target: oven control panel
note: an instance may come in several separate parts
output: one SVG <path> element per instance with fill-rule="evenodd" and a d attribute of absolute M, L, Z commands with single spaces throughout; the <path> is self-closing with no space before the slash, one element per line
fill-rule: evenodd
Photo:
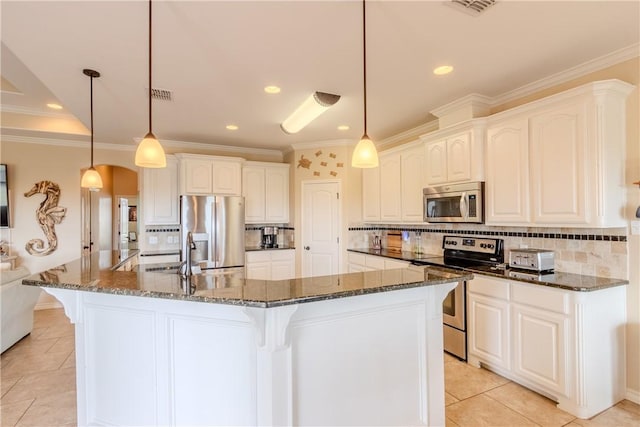
<path fill-rule="evenodd" d="M 478 238 L 458 236 L 445 236 L 443 239 L 443 249 L 490 254 L 496 254 L 501 249 L 499 239 L 487 238 Z"/>

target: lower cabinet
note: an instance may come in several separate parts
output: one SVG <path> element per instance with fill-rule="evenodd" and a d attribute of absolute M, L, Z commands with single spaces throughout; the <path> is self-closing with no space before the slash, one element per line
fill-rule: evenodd
<path fill-rule="evenodd" d="M 589 418 L 624 399 L 625 367 L 625 311 L 626 289 L 622 286 L 586 292 L 566 290 L 540 285 L 476 275 L 468 284 L 468 363 L 477 366 L 482 365 L 510 379 L 547 396 L 558 402 L 558 407 L 580 418 Z"/>
<path fill-rule="evenodd" d="M 245 265 L 245 275 L 247 279 L 272 280 L 282 280 L 295 278 L 295 250 L 283 249 L 273 250 L 254 251 L 246 252 Z"/>
<path fill-rule="evenodd" d="M 385 257 L 352 252 L 348 252 L 348 265 L 347 269 L 349 273 L 367 271 L 400 268 L 405 268 L 411 264 L 407 261 L 396 260 Z"/>

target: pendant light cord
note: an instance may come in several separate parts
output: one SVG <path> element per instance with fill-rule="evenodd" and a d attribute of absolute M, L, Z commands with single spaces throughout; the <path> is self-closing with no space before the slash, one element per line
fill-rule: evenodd
<path fill-rule="evenodd" d="M 93 120 L 93 81 L 94 77 L 92 74 L 90 77 L 90 115 L 91 137 L 91 169 L 95 168 L 94 167 L 94 134 L 93 127 L 94 129 Z"/>
<path fill-rule="evenodd" d="M 367 136 L 367 95 L 366 62 L 366 14 L 365 5 L 366 1 L 363 0 L 363 43 L 363 71 L 364 93 L 364 135 Z"/>
<path fill-rule="evenodd" d="M 152 72 L 152 0 L 149 0 L 149 53 L 148 57 L 149 61 L 148 68 L 149 66 L 149 83 L 148 81 L 149 89 L 149 133 L 152 133 Z"/>

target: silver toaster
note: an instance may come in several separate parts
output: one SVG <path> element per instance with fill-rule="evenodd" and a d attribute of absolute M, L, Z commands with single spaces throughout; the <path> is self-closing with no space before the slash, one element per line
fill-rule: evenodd
<path fill-rule="evenodd" d="M 525 249 L 512 249 L 509 254 L 509 265 L 511 268 L 515 268 L 539 271 L 553 271 L 555 256 L 554 252 L 550 250 L 527 248 Z"/>

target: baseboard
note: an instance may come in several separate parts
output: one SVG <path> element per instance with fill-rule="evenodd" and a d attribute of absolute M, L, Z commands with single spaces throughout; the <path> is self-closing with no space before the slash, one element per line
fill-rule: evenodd
<path fill-rule="evenodd" d="M 625 398 L 628 400 L 637 404 L 640 404 L 640 391 L 631 389 L 627 389 Z"/>
<path fill-rule="evenodd" d="M 39 310 L 52 309 L 61 308 L 63 307 L 61 303 L 56 300 L 52 301 L 50 301 L 38 303 L 35 305 L 34 310 Z"/>

